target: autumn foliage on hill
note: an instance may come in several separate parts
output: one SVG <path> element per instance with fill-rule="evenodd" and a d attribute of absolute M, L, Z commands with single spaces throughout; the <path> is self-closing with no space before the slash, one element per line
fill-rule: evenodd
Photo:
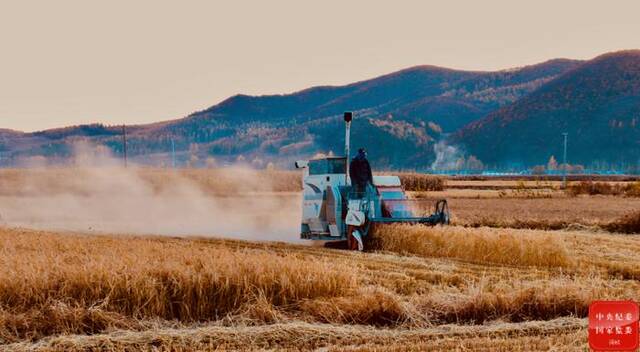
<path fill-rule="evenodd" d="M 640 50 L 631 50 L 602 55 L 560 75 L 530 94 L 470 124 L 457 133 L 454 139 L 476 155 L 485 163 L 494 164 L 522 163 L 526 165 L 544 164 L 551 155 L 562 155 L 563 139 L 562 132 L 569 132 L 569 154 L 571 162 L 586 165 L 598 162 L 608 164 L 629 162 L 635 165 L 640 148 L 637 143 L 637 137 L 640 127 Z"/>

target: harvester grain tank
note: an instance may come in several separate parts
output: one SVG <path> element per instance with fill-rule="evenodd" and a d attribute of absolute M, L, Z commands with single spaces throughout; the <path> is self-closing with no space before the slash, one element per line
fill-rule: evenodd
<path fill-rule="evenodd" d="M 300 235 L 302 239 L 325 241 L 347 241 L 349 248 L 363 250 L 365 241 L 371 235 L 376 224 L 389 223 L 402 223 L 436 225 L 449 223 L 449 214 L 447 201 L 443 199 L 436 201 L 434 213 L 428 216 L 415 216 L 414 200 L 408 198 L 398 176 L 373 176 L 373 184 L 368 185 L 363 192 L 357 192 L 350 182 L 349 172 L 350 128 L 353 116 L 352 112 L 344 112 L 345 128 L 345 156 L 331 156 L 295 162 L 295 167 L 303 169 L 302 185 L 303 189 L 303 208 Z"/>

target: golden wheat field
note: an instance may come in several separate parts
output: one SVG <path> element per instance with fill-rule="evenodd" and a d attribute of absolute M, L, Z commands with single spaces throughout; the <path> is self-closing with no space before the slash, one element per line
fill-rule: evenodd
<path fill-rule="evenodd" d="M 402 351 L 479 350 L 483 351 L 588 350 L 586 320 L 589 303 L 596 299 L 640 299 L 640 237 L 618 233 L 635 225 L 638 198 L 617 195 L 571 195 L 555 188 L 551 197 L 515 186 L 502 195 L 484 197 L 483 192 L 496 192 L 496 187 L 465 189 L 464 195 L 446 187 L 448 180 L 429 181 L 423 176 L 416 176 L 412 196 L 425 212 L 433 199 L 448 196 L 453 217 L 452 227 L 389 225 L 378 227 L 366 253 L 327 249 L 296 240 L 299 215 L 298 174 L 292 172 L 236 170 L 113 170 L 60 169 L 56 170 L 1 170 L 0 180 L 0 351 L 191 351 L 195 350 Z M 431 181 L 443 190 L 425 191 Z M 403 181 L 411 184 L 411 174 L 403 174 Z M 96 231 L 96 218 L 105 222 Z"/>

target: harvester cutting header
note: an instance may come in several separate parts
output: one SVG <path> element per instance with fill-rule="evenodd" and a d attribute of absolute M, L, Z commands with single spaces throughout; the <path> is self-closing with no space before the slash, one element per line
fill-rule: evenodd
<path fill-rule="evenodd" d="M 301 239 L 327 241 L 347 241 L 349 249 L 363 250 L 365 240 L 377 223 L 406 223 L 436 225 L 449 223 L 448 203 L 444 199 L 436 201 L 434 214 L 425 217 L 415 216 L 412 200 L 407 197 L 398 176 L 371 176 L 371 171 L 362 148 L 348 166 L 348 158 L 350 154 L 350 128 L 353 116 L 352 112 L 344 112 L 345 127 L 345 156 L 326 157 L 295 162 L 295 167 L 305 169 L 302 180 L 303 192 L 303 210 L 301 226 Z"/>

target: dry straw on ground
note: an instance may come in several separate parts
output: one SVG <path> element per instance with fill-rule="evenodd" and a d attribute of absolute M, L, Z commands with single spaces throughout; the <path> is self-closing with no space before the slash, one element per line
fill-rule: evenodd
<path fill-rule="evenodd" d="M 624 215 L 618 219 L 602 226 L 605 229 L 609 231 L 614 232 L 630 234 L 636 234 L 640 233 L 640 211 L 636 211 Z"/>
<path fill-rule="evenodd" d="M 447 198 L 451 212 L 452 224 L 474 227 L 493 227 L 546 230 L 555 230 L 576 228 L 609 229 L 605 226 L 617 220 L 623 215 L 631 213 L 640 208 L 640 198 L 630 197 L 602 196 L 592 196 L 541 198 L 524 199 L 520 198 L 502 198 L 481 196 L 482 191 L 472 191 L 476 193 L 452 197 L 444 192 L 433 192 L 417 195 L 422 197 L 415 202 L 418 210 L 425 214 L 432 211 L 433 202 L 440 198 Z"/>
<path fill-rule="evenodd" d="M 402 184 L 405 190 L 410 191 L 443 191 L 446 187 L 446 182 L 445 178 L 437 176 L 415 173 L 390 173 L 390 174 L 399 176 Z"/>
<path fill-rule="evenodd" d="M 100 331 L 112 324 L 121 327 L 146 319 L 159 319 L 192 322 L 220 319 L 256 297 L 261 297 L 274 306 L 283 306 L 307 299 L 344 294 L 355 285 L 355 277 L 350 269 L 321 259 L 310 261 L 293 255 L 279 255 L 256 249 L 204 248 L 191 241 L 163 241 L 129 238 L 118 239 L 67 236 L 60 238 L 38 233 L 3 236 L 0 251 L 0 336 L 8 341 L 18 338 L 37 338 L 60 332 L 88 333 Z"/>
<path fill-rule="evenodd" d="M 398 253 L 453 258 L 479 263 L 494 263 L 518 266 L 528 266 L 567 267 L 571 265 L 571 261 L 562 241 L 558 236 L 548 235 L 535 236 L 522 234 L 514 234 L 507 230 L 494 230 L 486 228 L 473 229 L 454 227 L 433 227 L 410 225 L 388 225 L 375 228 L 380 248 Z"/>
<path fill-rule="evenodd" d="M 640 239 L 635 236 L 608 234 L 593 229 L 614 222 L 623 228 L 636 228 L 637 216 L 616 220 L 640 204 L 639 198 L 599 196 L 477 199 L 466 194 L 449 199 L 455 223 L 471 227 L 385 226 L 377 229 L 376 251 L 358 253 L 287 244 L 211 239 L 188 239 L 110 235 L 95 236 L 0 228 L 0 343 L 5 350 L 93 350 L 112 351 L 159 350 L 181 351 L 223 349 L 366 351 L 412 351 L 476 349 L 513 351 L 586 348 L 586 316 L 589 302 L 595 299 L 640 299 Z M 191 180 L 204 193 L 218 196 L 263 191 L 263 185 L 243 187 L 243 178 L 224 177 L 215 170 L 188 170 L 178 178 Z M 89 191 L 65 170 L 53 177 L 39 175 L 53 193 L 72 191 L 78 193 Z M 175 180 L 170 170 L 134 170 L 147 186 L 164 193 Z M 541 227 L 560 222 L 585 224 L 579 231 L 554 231 L 483 228 L 490 220 L 501 226 Z M 30 192 L 19 180 L 22 170 L 10 178 L 0 178 L 0 194 L 16 196 Z M 299 173 L 282 176 L 283 184 L 269 187 L 282 191 L 299 187 Z M 428 192 L 424 203 L 429 212 L 438 193 Z"/>
<path fill-rule="evenodd" d="M 586 181 L 582 181 L 569 184 L 566 190 L 568 194 L 575 196 L 583 194 L 592 195 L 614 195 L 618 196 L 620 195 L 634 197 L 640 197 L 640 182 L 637 181 L 626 183 L 602 182 Z"/>
<path fill-rule="evenodd" d="M 266 326 L 225 326 L 215 325 L 193 328 L 166 328 L 140 332 L 124 331 L 90 336 L 76 335 L 56 337 L 36 344 L 20 343 L 7 346 L 7 351 L 22 351 L 26 349 L 42 351 L 98 350 L 116 352 L 148 350 L 175 351 L 245 350 L 276 351 L 302 351 L 325 350 L 336 352 L 343 351 L 413 351 L 478 350 L 522 351 L 558 349 L 565 347 L 573 350 L 587 348 L 586 335 L 586 321 L 575 318 L 561 318 L 548 321 L 538 321 L 522 323 L 499 323 L 481 326 L 463 326 L 449 325 L 408 330 L 376 329 L 365 326 L 314 324 L 299 322 L 279 323 Z"/>
<path fill-rule="evenodd" d="M 635 279 L 640 240 L 627 236 L 513 230 L 390 226 L 383 233 L 382 253 L 357 253 L 284 244 L 218 240 L 195 240 L 152 237 L 67 235 L 25 230 L 0 230 L 0 275 L 7 280 L 0 281 L 0 339 L 18 349 L 39 346 L 46 349 L 71 350 L 93 346 L 112 351 L 146 349 L 156 346 L 177 350 L 210 347 L 242 348 L 255 347 L 281 349 L 344 348 L 356 344 L 382 350 L 385 346 L 421 350 L 425 345 L 420 340 L 390 341 L 380 334 L 414 334 L 446 324 L 455 324 L 440 335 L 448 344 L 483 341 L 489 346 L 510 346 L 515 349 L 538 335 L 508 334 L 501 341 L 478 332 L 490 323 L 511 322 L 524 329 L 535 320 L 544 325 L 556 318 L 584 317 L 592 299 L 637 299 L 640 285 Z M 307 330 L 305 342 L 278 329 L 282 324 Z M 339 337 L 359 330 L 362 325 L 371 338 L 363 340 Z M 564 342 L 568 330 L 559 330 L 552 338 Z M 228 335 L 226 328 L 254 333 Z M 456 338 L 450 331 L 468 331 Z M 608 252 L 606 260 L 597 253 Z M 92 338 L 84 334 L 103 334 Z M 396 240 L 387 238 L 395 232 Z M 547 252 L 537 252 L 536 245 Z"/>

